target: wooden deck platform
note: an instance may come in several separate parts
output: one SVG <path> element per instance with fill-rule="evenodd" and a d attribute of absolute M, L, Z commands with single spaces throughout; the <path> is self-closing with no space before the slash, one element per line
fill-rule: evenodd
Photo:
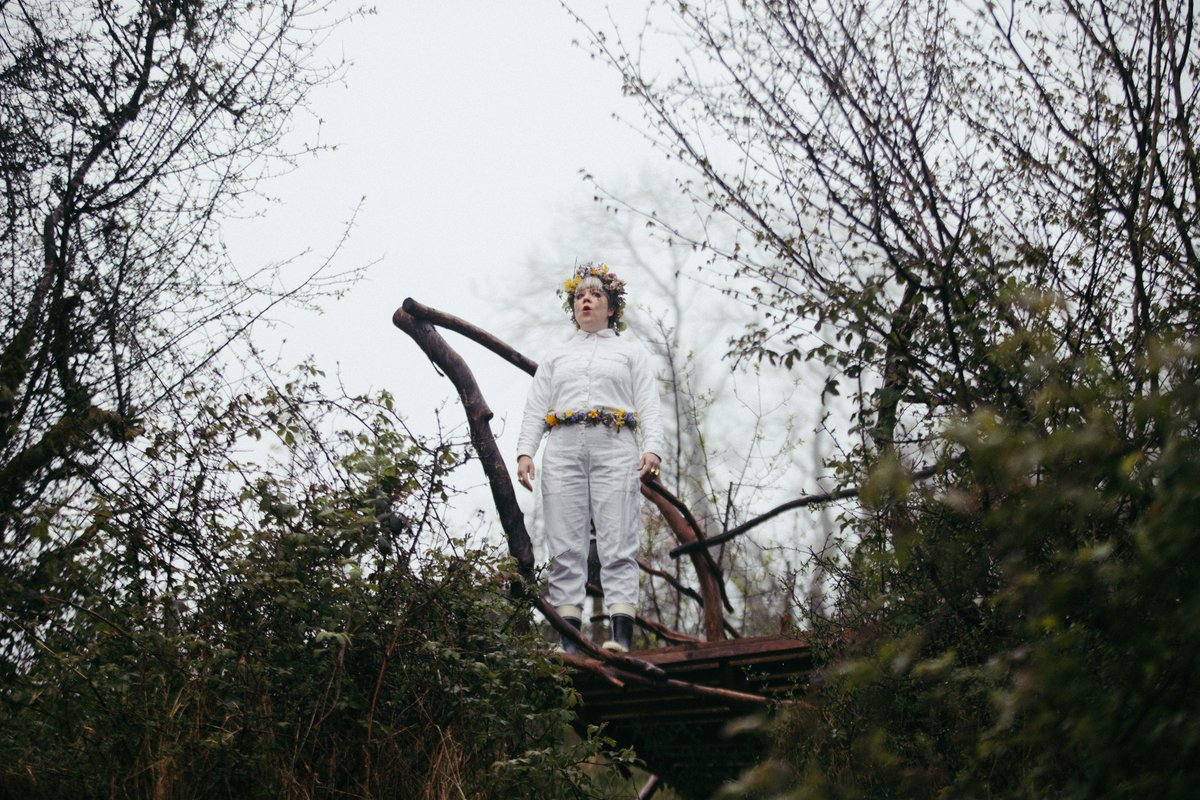
<path fill-rule="evenodd" d="M 624 746 L 632 746 L 648 767 L 681 793 L 707 797 L 718 785 L 761 759 L 766 746 L 765 737 L 752 733 L 730 736 L 730 723 L 756 715 L 767 716 L 775 703 L 802 691 L 814 666 L 810 647 L 803 639 L 775 636 L 690 644 L 632 652 L 628 655 L 656 665 L 666 673 L 667 681 L 625 680 L 623 687 L 590 670 L 577 667 L 571 677 L 584 702 L 578 717 L 582 725 L 604 725 L 606 734 Z M 699 691 L 692 687 L 715 687 L 729 694 Z M 767 703 L 753 701 L 752 696 L 768 699 Z"/>

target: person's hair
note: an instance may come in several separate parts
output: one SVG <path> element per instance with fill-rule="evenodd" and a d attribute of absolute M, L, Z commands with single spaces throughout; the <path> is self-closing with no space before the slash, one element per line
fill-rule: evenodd
<path fill-rule="evenodd" d="M 582 287 L 599 286 L 606 294 L 609 307 L 613 312 L 608 319 L 608 326 L 618 332 L 625 328 L 622 318 L 625 305 L 625 283 L 616 274 L 610 271 L 606 264 L 593 264 L 589 262 L 576 268 L 573 274 L 558 292 L 565 295 L 563 307 L 578 327 L 574 317 L 574 303 L 577 290 Z"/>

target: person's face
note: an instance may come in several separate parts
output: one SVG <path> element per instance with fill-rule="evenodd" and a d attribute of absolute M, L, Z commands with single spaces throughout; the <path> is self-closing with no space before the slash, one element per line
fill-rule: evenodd
<path fill-rule="evenodd" d="M 581 287 L 575 292 L 574 307 L 574 314 L 576 322 L 581 330 L 591 333 L 595 333 L 608 327 L 609 319 L 615 311 L 609 307 L 608 296 L 600 286 L 592 286 Z"/>

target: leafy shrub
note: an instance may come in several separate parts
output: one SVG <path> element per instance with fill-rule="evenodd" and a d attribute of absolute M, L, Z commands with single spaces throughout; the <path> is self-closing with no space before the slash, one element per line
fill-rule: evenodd
<path fill-rule="evenodd" d="M 782 716 L 777 732 L 777 758 L 745 779 L 738 791 L 771 797 L 1186 798 L 1200 785 L 1200 703 L 1194 676 L 1200 645 L 1200 540 L 1195 531 L 1200 501 L 1200 398 L 1195 351 L 1184 349 L 1151 364 L 1163 388 L 1140 395 L 1082 367 L 1045 382 L 1033 418 L 984 409 L 947 432 L 948 462 L 937 483 L 913 488 L 896 469 L 881 463 L 865 493 L 873 512 L 859 521 L 861 541 L 851 560 L 827 566 L 840 571 L 840 614 L 814 622 L 826 665 L 803 705 Z"/>
<path fill-rule="evenodd" d="M 0 740 L 0 779 L 6 795 L 25 798 L 384 797 L 596 796 L 600 757 L 609 742 L 569 735 L 575 695 L 535 634 L 528 608 L 509 600 L 506 562 L 445 533 L 437 518 L 447 494 L 440 481 L 465 456 L 460 448 L 418 442 L 396 427 L 388 397 L 357 408 L 368 429 L 324 437 L 296 422 L 313 389 L 296 384 L 259 400 L 241 398 L 214 415 L 214 438 L 231 442 L 212 462 L 246 478 L 231 498 L 229 479 L 207 487 L 214 500 L 203 531 L 193 531 L 189 561 L 206 565 L 202 571 L 187 569 L 180 554 L 173 569 L 148 570 L 147 562 L 172 559 L 170 551 L 130 547 L 133 513 L 114 521 L 109 508 L 105 529 L 66 563 L 42 603 L 50 607 L 5 630 L 8 651 Z M 269 464 L 233 459 L 247 434 L 273 433 L 288 447 Z"/>

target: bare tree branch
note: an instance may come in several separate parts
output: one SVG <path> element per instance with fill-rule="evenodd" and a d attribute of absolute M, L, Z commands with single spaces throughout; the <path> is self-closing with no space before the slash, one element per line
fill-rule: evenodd
<path fill-rule="evenodd" d="M 671 557 L 678 557 L 698 549 L 723 543 L 743 534 L 774 517 L 787 511 L 803 508 L 807 506 L 857 497 L 860 492 L 860 487 L 852 487 L 841 490 L 806 495 L 781 504 L 762 514 L 735 527 L 701 541 L 693 541 L 670 550 Z M 913 480 L 923 480 L 934 476 L 942 469 L 938 467 L 928 467 L 912 472 L 909 477 Z"/>

